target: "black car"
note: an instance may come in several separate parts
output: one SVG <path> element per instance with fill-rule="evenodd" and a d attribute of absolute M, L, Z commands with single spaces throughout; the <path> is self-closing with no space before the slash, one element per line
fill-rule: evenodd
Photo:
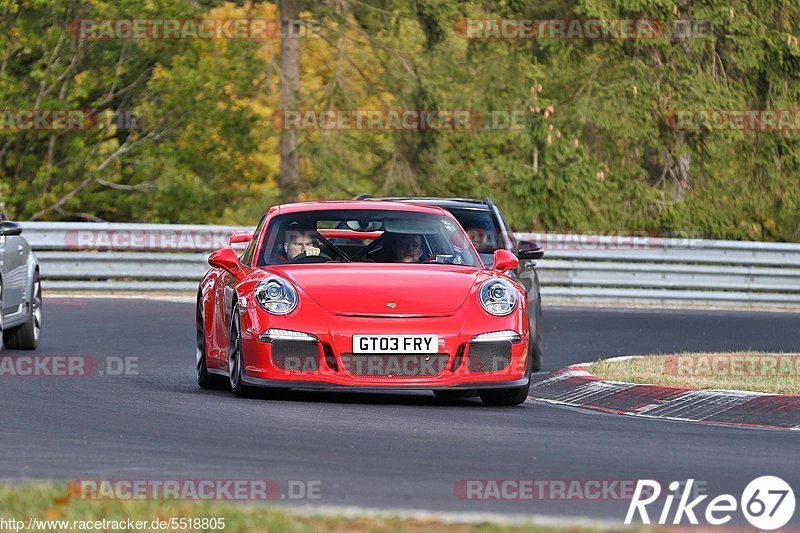
<path fill-rule="evenodd" d="M 442 207 L 452 213 L 470 237 L 485 264 L 491 267 L 495 250 L 504 249 L 514 252 L 521 261 L 517 271 L 508 274 L 515 276 L 527 291 L 530 322 L 530 329 L 532 333 L 531 351 L 532 371 L 539 371 L 542 365 L 543 355 L 542 317 L 540 294 L 540 285 L 534 261 L 543 257 L 543 251 L 538 243 L 527 241 L 517 241 L 510 227 L 503 217 L 500 211 L 490 198 L 486 200 L 436 197 L 372 197 L 365 194 L 353 199 L 360 200 L 384 200 L 405 202 Z"/>

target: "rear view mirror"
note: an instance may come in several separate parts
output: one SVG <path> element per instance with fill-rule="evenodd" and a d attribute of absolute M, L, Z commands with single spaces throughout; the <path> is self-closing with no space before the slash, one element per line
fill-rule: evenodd
<path fill-rule="evenodd" d="M 245 274 L 241 267 L 240 263 L 235 251 L 231 248 L 222 248 L 211 253 L 208 259 L 208 262 L 210 266 L 223 269 L 238 279 L 243 279 Z"/>
<path fill-rule="evenodd" d="M 356 231 L 368 232 L 377 231 L 382 229 L 383 225 L 380 221 L 368 220 L 350 220 L 346 222 L 347 228 L 351 230 Z"/>
<path fill-rule="evenodd" d="M 531 241 L 520 241 L 518 247 L 517 258 L 524 260 L 534 260 L 541 259 L 544 255 L 544 251 L 538 243 Z"/>
<path fill-rule="evenodd" d="M 499 249 L 494 252 L 494 262 L 493 269 L 502 274 L 510 270 L 514 270 L 520 265 L 517 257 L 509 251 L 503 249 Z"/>
<path fill-rule="evenodd" d="M 15 222 L 9 221 L 0 222 L 0 236 L 17 236 L 22 233 L 22 229 L 21 225 Z"/>

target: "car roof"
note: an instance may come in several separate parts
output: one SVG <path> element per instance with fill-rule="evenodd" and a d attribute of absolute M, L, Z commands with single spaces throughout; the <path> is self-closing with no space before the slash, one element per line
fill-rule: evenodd
<path fill-rule="evenodd" d="M 377 201 L 348 200 L 344 201 L 316 201 L 285 204 L 273 207 L 270 211 L 276 208 L 279 214 L 295 213 L 308 211 L 331 210 L 374 210 L 378 209 L 398 211 L 404 211 L 426 213 L 442 215 L 450 215 L 447 211 L 439 206 L 431 205 L 423 205 L 411 203 L 395 201 Z"/>
<path fill-rule="evenodd" d="M 390 201 L 394 202 L 409 203 L 421 205 L 428 205 L 441 207 L 445 209 L 468 209 L 484 211 L 489 211 L 489 206 L 486 200 L 467 198 L 441 197 L 372 197 L 365 195 L 357 197 L 358 200 L 364 200 L 372 202 Z"/>

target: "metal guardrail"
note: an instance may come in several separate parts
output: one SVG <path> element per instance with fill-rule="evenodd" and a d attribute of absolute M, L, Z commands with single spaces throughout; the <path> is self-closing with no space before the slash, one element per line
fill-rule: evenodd
<path fill-rule="evenodd" d="M 519 233 L 518 238 L 540 242 L 547 253 L 537 266 L 542 285 L 543 302 L 584 302 L 671 305 L 710 305 L 748 307 L 800 308 L 800 244 L 636 237 Z M 40 258 L 43 286 L 50 291 L 98 291 L 129 292 L 153 291 L 194 293 L 199 280 L 208 268 L 206 261 L 210 251 L 227 245 L 231 231 L 252 229 L 246 227 L 136 224 L 23 222 L 24 234 Z"/>

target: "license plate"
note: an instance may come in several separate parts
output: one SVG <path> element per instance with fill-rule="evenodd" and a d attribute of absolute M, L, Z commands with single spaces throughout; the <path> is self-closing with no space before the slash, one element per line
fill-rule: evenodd
<path fill-rule="evenodd" d="M 371 354 L 390 353 L 406 354 L 425 353 L 438 353 L 438 335 L 353 335 L 353 353 L 367 353 Z"/>

